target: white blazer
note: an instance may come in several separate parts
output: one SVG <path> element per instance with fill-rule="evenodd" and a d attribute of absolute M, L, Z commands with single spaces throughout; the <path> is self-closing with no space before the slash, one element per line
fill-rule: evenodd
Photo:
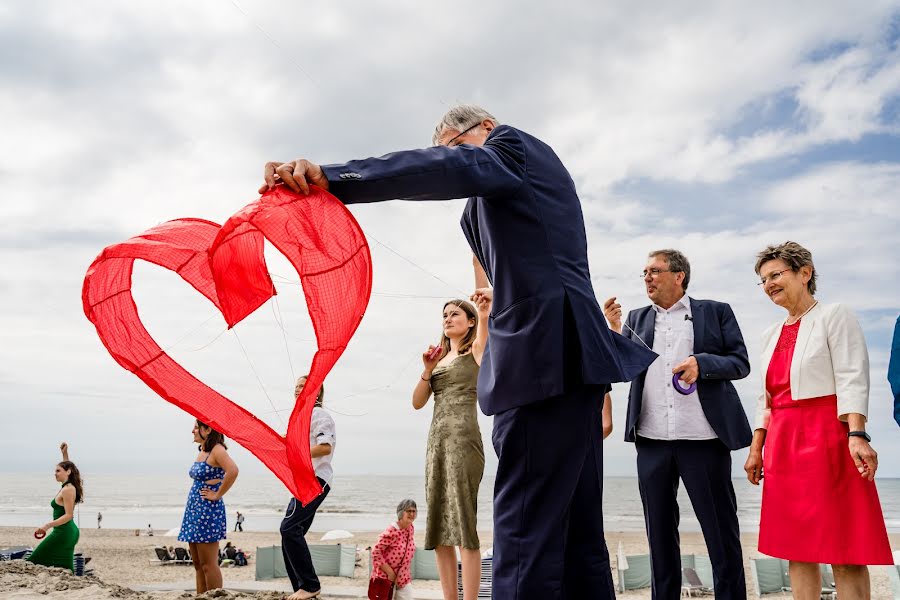
<path fill-rule="evenodd" d="M 844 304 L 831 304 L 825 305 L 820 303 L 801 319 L 790 371 L 791 395 L 795 401 L 837 394 L 837 417 L 846 422 L 848 413 L 858 413 L 867 417 L 870 384 L 869 361 L 865 339 L 861 328 L 853 312 Z M 766 400 L 766 375 L 785 320 L 767 328 L 762 338 L 761 373 L 762 391 L 758 400 L 755 429 L 767 428 L 770 416 Z"/>

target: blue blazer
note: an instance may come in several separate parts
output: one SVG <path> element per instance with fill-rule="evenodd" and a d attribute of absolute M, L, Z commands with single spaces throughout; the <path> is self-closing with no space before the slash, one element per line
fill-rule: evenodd
<path fill-rule="evenodd" d="M 892 341 L 888 372 L 888 378 L 894 398 L 894 419 L 900 426 L 900 316 L 896 322 Z"/>
<path fill-rule="evenodd" d="M 657 354 L 609 331 L 593 290 L 588 267 L 586 234 L 580 202 L 570 175 L 552 149 L 533 136 L 504 124 L 493 129 L 483 146 L 434 147 L 393 153 L 381 157 L 323 166 L 330 192 L 347 204 L 391 200 L 441 200 L 470 197 L 461 221 L 464 234 L 495 289 L 489 325 L 489 338 L 479 373 L 478 396 L 483 413 L 490 415 L 564 393 L 565 373 L 579 370 L 584 384 L 604 384 L 630 380 L 651 365 Z M 569 325 L 568 348 L 564 347 L 564 323 Z"/>
<path fill-rule="evenodd" d="M 744 378 L 750 373 L 750 365 L 747 352 L 740 329 L 733 312 L 729 304 L 708 300 L 698 300 L 691 298 L 690 302 L 694 335 L 694 355 L 697 360 L 700 373 L 697 383 L 697 392 L 703 412 L 717 436 L 729 449 L 734 450 L 748 446 L 751 442 L 752 434 L 748 419 L 732 381 Z M 655 312 L 648 306 L 629 312 L 625 323 L 632 329 L 624 328 L 622 334 L 634 339 L 633 330 L 648 346 L 653 347 L 655 327 Z M 635 442 L 636 430 L 642 406 L 645 372 L 633 381 L 630 387 L 625 436 L 626 441 Z"/>

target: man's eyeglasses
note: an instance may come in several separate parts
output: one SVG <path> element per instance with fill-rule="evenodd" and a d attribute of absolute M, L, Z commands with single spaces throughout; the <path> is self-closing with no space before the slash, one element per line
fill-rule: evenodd
<path fill-rule="evenodd" d="M 460 144 L 454 144 L 452 143 L 473 129 L 482 124 L 479 122 L 466 129 L 460 133 L 449 140 L 445 145 L 445 146 L 449 147 L 453 147 Z"/>
<path fill-rule="evenodd" d="M 757 285 L 763 286 L 769 281 L 775 282 L 779 280 L 783 273 L 793 270 L 788 268 L 783 270 L 771 273 L 770 275 L 761 277 L 759 282 Z"/>
<path fill-rule="evenodd" d="M 667 272 L 673 272 L 673 271 L 666 269 L 651 268 L 651 269 L 642 271 L 641 278 L 643 279 L 647 278 L 648 274 L 651 278 L 656 278 L 660 273 Z"/>

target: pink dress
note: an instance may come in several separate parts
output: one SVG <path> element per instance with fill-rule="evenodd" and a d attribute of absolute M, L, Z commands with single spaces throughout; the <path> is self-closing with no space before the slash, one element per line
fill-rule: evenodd
<path fill-rule="evenodd" d="M 764 447 L 764 474 L 758 548 L 760 552 L 773 557 L 802 562 L 848 565 L 891 565 L 893 559 L 875 483 L 861 477 L 848 450 L 848 425 L 837 418 L 837 399 L 835 395 L 795 401 L 791 397 L 790 370 L 800 322 L 783 327 L 767 372 L 766 387 L 771 397 L 771 414 Z"/>
<path fill-rule="evenodd" d="M 413 556 L 415 552 L 414 528 L 413 524 L 405 529 L 401 529 L 395 524 L 391 524 L 380 536 L 372 550 L 371 555 L 372 570 L 371 579 L 388 579 L 387 574 L 380 568 L 382 564 L 388 564 L 397 575 L 395 583 L 398 588 L 403 588 L 411 582 L 411 565 Z"/>

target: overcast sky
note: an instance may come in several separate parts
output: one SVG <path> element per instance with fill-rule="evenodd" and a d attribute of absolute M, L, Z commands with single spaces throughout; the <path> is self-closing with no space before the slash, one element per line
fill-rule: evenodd
<path fill-rule="evenodd" d="M 886 379 L 890 338 L 900 307 L 897 264 L 900 248 L 900 6 L 897 1 L 706 3 L 634 2 L 529 3 L 461 1 L 451 5 L 408 2 L 160 1 L 151 3 L 19 2 L 0 5 L 0 386 L 0 471 L 25 472 L 52 468 L 59 440 L 66 439 L 83 470 L 98 472 L 184 472 L 193 458 L 190 417 L 165 402 L 111 360 L 83 313 L 80 294 L 85 270 L 101 249 L 175 217 L 199 217 L 220 222 L 256 197 L 264 162 L 302 157 L 330 163 L 428 145 L 435 121 L 455 102 L 474 102 L 552 145 L 573 174 L 584 206 L 593 280 L 599 301 L 616 294 L 628 310 L 647 304 L 639 274 L 649 249 L 671 246 L 685 251 L 693 266 L 690 295 L 730 302 L 747 338 L 754 372 L 737 386 L 751 420 L 760 381 L 759 335 L 783 314 L 755 286 L 754 254 L 768 244 L 793 239 L 811 248 L 820 274 L 819 300 L 850 304 L 864 327 L 871 358 L 870 430 L 882 458 L 881 475 L 900 477 L 900 442 Z M 443 301 L 472 291 L 471 256 L 458 224 L 464 200 L 442 203 L 386 203 L 351 208 L 369 239 L 374 261 L 374 293 L 363 323 L 325 385 L 338 427 L 336 473 L 422 474 L 431 407 L 413 412 L 409 395 L 421 371 L 420 352 L 438 338 Z M 141 263 L 135 271 L 135 295 L 143 319 L 160 344 L 197 375 L 280 430 L 292 403 L 293 379 L 307 370 L 314 347 L 301 295 L 288 265 L 273 250 L 267 253 L 280 295 L 229 333 L 213 308 L 171 273 Z M 634 449 L 622 441 L 627 387 L 614 389 L 615 432 L 605 445 L 607 474 L 634 474 Z M 244 450 L 234 449 L 243 473 L 263 473 L 264 468 Z M 490 475 L 497 465 L 490 444 L 490 418 L 481 418 Z M 745 454 L 737 452 L 734 471 L 740 472 Z"/>

